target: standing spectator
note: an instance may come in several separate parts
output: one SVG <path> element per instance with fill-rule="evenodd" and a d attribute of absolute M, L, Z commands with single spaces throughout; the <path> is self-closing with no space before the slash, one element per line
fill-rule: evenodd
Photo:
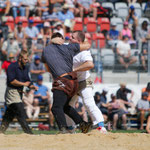
<path fill-rule="evenodd" d="M 116 26 L 117 24 L 112 22 L 111 24 L 111 28 L 108 33 L 107 36 L 108 45 L 112 48 L 115 48 L 117 43 L 118 43 L 119 39 L 119 32 L 120 31 L 116 30 Z"/>
<path fill-rule="evenodd" d="M 0 9 L 3 9 L 4 10 L 4 14 L 5 16 L 9 14 L 10 8 L 10 1 L 8 0 L 0 0 Z"/>
<path fill-rule="evenodd" d="M 38 116 L 40 112 L 40 108 L 37 104 L 39 103 L 35 101 L 37 100 L 34 101 L 34 90 L 33 89 L 29 90 L 31 89 L 27 89 L 26 92 L 23 97 L 23 101 L 25 105 L 26 113 L 28 117 L 28 118 L 32 119 L 30 118 L 34 119 L 38 118 Z"/>
<path fill-rule="evenodd" d="M 131 55 L 131 48 L 128 42 L 128 38 L 129 39 L 127 35 L 125 36 L 123 36 L 122 40 L 118 42 L 117 47 L 117 55 L 119 62 L 126 68 L 124 69 L 128 69 L 129 66 L 137 61 L 136 57 Z"/>
<path fill-rule="evenodd" d="M 39 32 L 37 28 L 38 27 L 33 26 L 33 20 L 29 20 L 28 25 L 29 26 L 25 28 L 25 37 L 27 38 L 31 38 L 33 40 L 37 40 L 37 35 L 38 37 Z"/>
<path fill-rule="evenodd" d="M 3 43 L 2 47 L 2 51 L 3 55 L 7 58 L 7 55 L 8 57 L 10 53 L 13 53 L 15 58 L 17 57 L 20 51 L 18 42 L 15 40 L 13 32 L 12 34 L 11 32 L 8 36 L 8 40 Z"/>
<path fill-rule="evenodd" d="M 122 119 L 123 127 L 121 128 L 126 129 L 127 129 L 126 122 L 127 118 L 125 112 L 122 108 L 122 103 L 121 105 L 120 101 L 117 100 L 115 95 L 113 94 L 111 94 L 111 100 L 108 105 L 109 113 L 110 120 L 114 121 L 113 122 L 113 130 L 116 130 L 117 128 L 117 122 L 120 117 Z"/>
<path fill-rule="evenodd" d="M 126 84 L 124 83 L 120 83 L 120 88 L 118 89 L 116 95 L 118 100 L 119 99 L 124 100 L 124 101 L 132 103 L 132 100 L 134 93 L 133 91 L 127 88 L 126 89 Z M 127 97 L 127 94 L 129 94 L 130 92 L 131 96 L 129 100 Z M 124 105 L 127 107 L 128 109 L 128 105 Z"/>
<path fill-rule="evenodd" d="M 15 62 L 15 58 L 13 53 L 10 53 L 8 57 L 8 60 L 4 61 L 0 69 L 0 75 L 3 68 L 4 69 L 6 74 L 7 72 L 8 67 L 11 63 Z"/>
<path fill-rule="evenodd" d="M 93 14 L 93 16 L 96 20 L 97 16 L 97 8 L 91 6 L 93 2 L 93 0 L 77 0 L 77 2 L 79 6 L 80 14 L 80 16 L 83 20 L 84 14 L 88 14 L 92 12 Z"/>
<path fill-rule="evenodd" d="M 34 82 L 36 82 L 38 78 L 39 75 L 45 73 L 45 69 L 43 64 L 42 64 L 39 56 L 37 54 L 34 58 L 34 62 L 30 64 L 30 68 L 31 80 Z"/>
<path fill-rule="evenodd" d="M 138 115 L 140 119 L 140 130 L 143 130 L 143 125 L 145 118 L 147 118 L 149 114 L 150 109 L 150 105 L 148 99 L 147 101 L 148 95 L 148 93 L 147 92 L 143 92 L 142 94 L 142 98 L 138 101 L 137 106 L 138 111 Z"/>
<path fill-rule="evenodd" d="M 147 37 L 149 33 L 148 32 L 148 22 L 147 21 L 143 21 L 142 25 L 137 30 L 137 41 L 140 42 L 141 42 L 141 47 L 142 45 L 141 49 L 142 47 L 141 54 L 141 58 L 143 69 L 146 71 L 147 70 L 146 63 L 148 52 L 148 42 L 146 38 Z"/>
<path fill-rule="evenodd" d="M 21 47 L 23 42 L 24 42 L 25 36 L 25 30 L 22 25 L 22 22 L 18 22 L 18 24 L 15 29 L 14 32 L 15 37 L 18 42 L 20 47 Z"/>
<path fill-rule="evenodd" d="M 20 15 L 21 16 L 25 16 L 25 11 L 26 11 L 24 6 L 23 5 L 22 1 L 23 2 L 22 0 L 10 0 L 11 2 L 12 9 L 14 18 L 18 17 L 17 16 L 17 12 L 19 9 Z"/>
<path fill-rule="evenodd" d="M 42 12 L 45 12 L 49 10 L 49 0 L 38 0 L 38 14 L 41 18 L 42 14 Z"/>

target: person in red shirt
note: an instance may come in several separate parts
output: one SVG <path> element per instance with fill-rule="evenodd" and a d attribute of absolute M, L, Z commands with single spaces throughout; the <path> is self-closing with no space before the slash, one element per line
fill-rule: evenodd
<path fill-rule="evenodd" d="M 5 74 L 6 73 L 9 65 L 13 62 L 15 62 L 15 58 L 13 53 L 10 53 L 8 59 L 9 60 L 4 61 L 0 69 L 0 75 L 3 68 L 5 70 Z"/>

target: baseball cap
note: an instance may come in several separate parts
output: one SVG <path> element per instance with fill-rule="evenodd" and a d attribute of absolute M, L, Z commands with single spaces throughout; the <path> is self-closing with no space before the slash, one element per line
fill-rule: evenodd
<path fill-rule="evenodd" d="M 37 54 L 34 58 L 34 60 L 40 60 L 40 58 Z"/>
<path fill-rule="evenodd" d="M 117 25 L 116 22 L 111 22 L 111 26 L 116 26 Z"/>
<path fill-rule="evenodd" d="M 56 27 L 60 25 L 62 26 L 61 22 L 56 22 L 54 25 L 54 27 Z"/>
<path fill-rule="evenodd" d="M 48 22 L 44 22 L 44 27 L 50 27 L 50 23 Z"/>
<path fill-rule="evenodd" d="M 126 21 L 125 20 L 124 25 L 128 25 L 128 22 Z"/>
<path fill-rule="evenodd" d="M 64 4 L 62 8 L 65 9 L 69 9 L 69 5 L 68 4 Z"/>
<path fill-rule="evenodd" d="M 143 91 L 142 96 L 147 96 L 148 98 L 148 92 L 144 92 Z"/>
<path fill-rule="evenodd" d="M 42 75 L 38 75 L 38 76 L 37 80 L 42 81 L 43 80 L 43 76 Z"/>
<path fill-rule="evenodd" d="M 134 10 L 135 8 L 132 4 L 130 7 L 131 10 Z"/>
<path fill-rule="evenodd" d="M 32 25 L 33 21 L 34 20 L 29 20 L 29 24 L 30 22 Z"/>
<path fill-rule="evenodd" d="M 12 33 L 11 32 L 8 36 L 9 40 L 10 39 L 14 38 L 14 34 Z"/>
<path fill-rule="evenodd" d="M 70 39 L 67 35 L 65 38 L 65 40 L 69 40 Z"/>

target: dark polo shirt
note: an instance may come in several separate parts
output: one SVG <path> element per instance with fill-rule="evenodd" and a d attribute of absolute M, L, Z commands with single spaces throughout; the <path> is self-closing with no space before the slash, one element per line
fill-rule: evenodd
<path fill-rule="evenodd" d="M 7 73 L 7 86 L 17 89 L 23 90 L 21 89 L 23 89 L 23 85 L 22 87 L 18 86 L 15 86 L 11 85 L 11 82 L 16 79 L 17 80 L 21 82 L 23 82 L 30 81 L 29 74 L 29 69 L 26 65 L 24 68 L 20 68 L 19 64 L 17 63 L 19 62 L 14 62 L 16 63 L 11 63 L 8 68 Z"/>

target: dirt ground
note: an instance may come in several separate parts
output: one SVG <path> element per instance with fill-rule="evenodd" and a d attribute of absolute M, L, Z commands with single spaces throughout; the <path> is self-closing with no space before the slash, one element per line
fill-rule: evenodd
<path fill-rule="evenodd" d="M 79 133 L 70 135 L 70 134 L 61 135 L 63 134 L 53 135 L 29 135 L 25 134 L 13 135 L 6 135 L 0 134 L 0 150 L 149 150 L 150 148 L 150 135 L 143 133 L 109 133 L 105 135 L 101 134 L 97 131 L 92 131 L 87 134 L 83 134 Z"/>

